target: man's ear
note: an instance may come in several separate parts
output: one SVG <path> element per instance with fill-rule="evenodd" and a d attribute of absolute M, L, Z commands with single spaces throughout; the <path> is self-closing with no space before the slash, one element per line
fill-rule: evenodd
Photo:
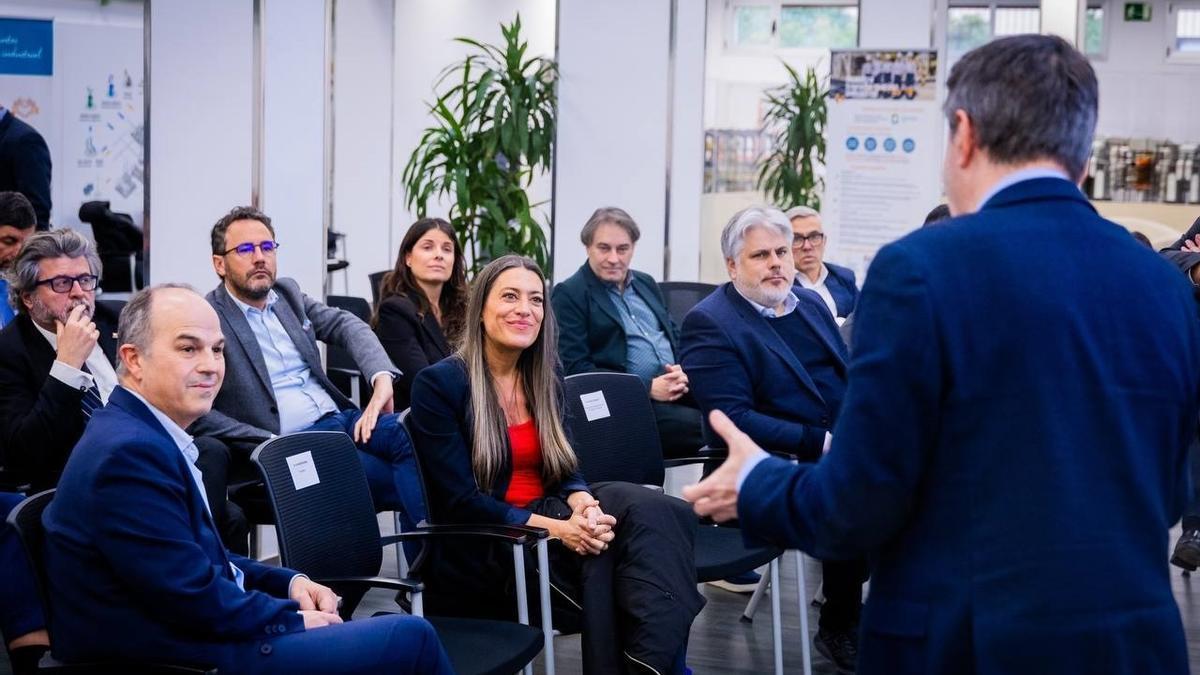
<path fill-rule="evenodd" d="M 733 280 L 736 276 L 736 264 L 733 258 L 727 258 L 725 259 L 727 271 L 731 280 Z"/>
<path fill-rule="evenodd" d="M 140 381 L 141 370 L 140 355 L 136 347 L 132 344 L 127 343 L 119 346 L 117 350 L 117 359 L 124 367 L 125 372 L 135 381 Z"/>
<path fill-rule="evenodd" d="M 33 303 L 32 293 L 28 292 L 22 292 L 20 297 L 23 305 L 25 306 L 27 310 L 32 309 Z"/>
<path fill-rule="evenodd" d="M 213 266 L 216 273 L 223 280 L 225 276 L 225 261 L 223 256 L 213 254 L 212 259 Z"/>
<path fill-rule="evenodd" d="M 956 123 L 950 140 L 953 153 L 953 161 L 958 168 L 965 168 L 971 163 L 979 149 L 976 138 L 973 122 L 964 110 L 956 108 L 954 115 Z"/>

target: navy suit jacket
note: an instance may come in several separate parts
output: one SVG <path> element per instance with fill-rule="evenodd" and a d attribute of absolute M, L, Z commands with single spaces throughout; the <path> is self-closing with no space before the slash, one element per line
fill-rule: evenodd
<path fill-rule="evenodd" d="M 826 278 L 826 286 L 834 300 L 837 309 L 836 316 L 841 317 L 848 317 L 854 310 L 857 304 L 859 292 L 854 271 L 849 268 L 830 263 L 825 263 L 829 272 Z"/>
<path fill-rule="evenodd" d="M 6 111 L 0 118 L 0 191 L 18 191 L 28 198 L 34 209 L 39 230 L 48 229 L 51 206 L 51 159 L 47 144 L 39 132 L 30 125 L 16 117 L 11 111 Z"/>
<path fill-rule="evenodd" d="M 849 384 L 830 453 L 816 465 L 792 466 L 770 457 L 752 471 L 740 490 L 739 511 L 743 532 L 821 557 L 846 558 L 868 554 L 872 558 L 871 592 L 862 618 L 859 673 L 1017 673 L 1024 672 L 1187 673 L 1188 663 L 1180 617 L 1167 574 L 1168 529 L 1178 520 L 1188 497 L 1187 451 L 1200 405 L 1200 332 L 1188 283 L 1160 257 L 1099 216 L 1073 184 L 1045 177 L 1014 184 L 990 199 L 979 212 L 914 232 L 878 252 L 862 293 Z"/>
<path fill-rule="evenodd" d="M 695 306 L 685 317 L 682 331 L 680 362 L 689 379 L 691 391 L 704 414 L 719 408 L 760 445 L 768 451 L 791 454 L 812 462 L 820 457 L 826 432 L 830 430 L 836 411 L 831 411 L 801 361 L 765 319 L 727 282 Z M 793 286 L 798 302 L 796 312 L 826 345 L 844 374 L 846 366 L 846 350 L 828 308 L 815 292 Z M 710 444 L 724 444 L 710 433 L 706 426 Z"/>
<path fill-rule="evenodd" d="M 571 375 L 602 370 L 626 373 L 627 341 L 625 326 L 606 286 L 592 271 L 586 261 L 577 272 L 556 286 L 551 298 L 556 319 L 560 328 L 558 346 L 565 374 Z M 674 353 L 678 355 L 678 333 L 657 283 L 652 277 L 645 273 L 631 270 L 632 287 L 654 313 L 664 331 Z"/>
<path fill-rule="evenodd" d="M 64 661 L 116 659 L 229 665 L 245 658 L 259 658 L 259 643 L 273 636 L 304 630 L 297 603 L 285 599 L 294 571 L 269 566 L 225 552 L 180 450 L 146 405 L 119 386 L 105 407 L 94 414 L 69 459 L 54 499 L 43 516 L 46 532 L 45 550 L 55 656 Z M 229 567 L 230 560 L 244 572 L 246 591 L 239 590 Z"/>

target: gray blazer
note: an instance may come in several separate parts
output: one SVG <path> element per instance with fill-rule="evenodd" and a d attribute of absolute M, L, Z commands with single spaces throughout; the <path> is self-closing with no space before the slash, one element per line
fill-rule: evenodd
<path fill-rule="evenodd" d="M 225 354 L 225 380 L 210 412 L 188 428 L 190 434 L 217 436 L 233 447 L 252 447 L 280 431 L 279 415 L 270 377 L 259 344 L 241 309 L 231 297 L 222 283 L 205 297 L 218 313 L 226 341 Z M 349 353 L 366 379 L 382 371 L 399 375 L 371 328 L 351 313 L 324 305 L 303 294 L 294 279 L 278 278 L 274 287 L 279 299 L 273 309 L 316 379 L 342 410 L 354 408 L 354 404 L 333 385 L 325 372 L 317 345 L 317 340 L 340 347 Z"/>

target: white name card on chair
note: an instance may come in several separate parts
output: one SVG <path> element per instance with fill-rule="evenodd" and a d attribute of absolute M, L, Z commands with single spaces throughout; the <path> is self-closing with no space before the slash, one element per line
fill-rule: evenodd
<path fill-rule="evenodd" d="M 610 412 L 602 390 L 594 392 L 581 394 L 580 399 L 584 409 L 586 417 L 589 422 L 610 417 Z"/>
<path fill-rule="evenodd" d="M 320 480 L 310 451 L 306 451 L 287 458 L 288 467 L 296 490 L 300 490 L 304 488 L 319 484 Z"/>

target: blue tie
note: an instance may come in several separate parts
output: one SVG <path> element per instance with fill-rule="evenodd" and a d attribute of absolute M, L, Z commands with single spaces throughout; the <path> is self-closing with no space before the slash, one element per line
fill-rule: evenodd
<path fill-rule="evenodd" d="M 90 419 L 95 410 L 104 406 L 104 404 L 97 386 L 93 383 L 90 388 L 86 389 L 81 400 L 80 408 L 85 418 Z"/>

